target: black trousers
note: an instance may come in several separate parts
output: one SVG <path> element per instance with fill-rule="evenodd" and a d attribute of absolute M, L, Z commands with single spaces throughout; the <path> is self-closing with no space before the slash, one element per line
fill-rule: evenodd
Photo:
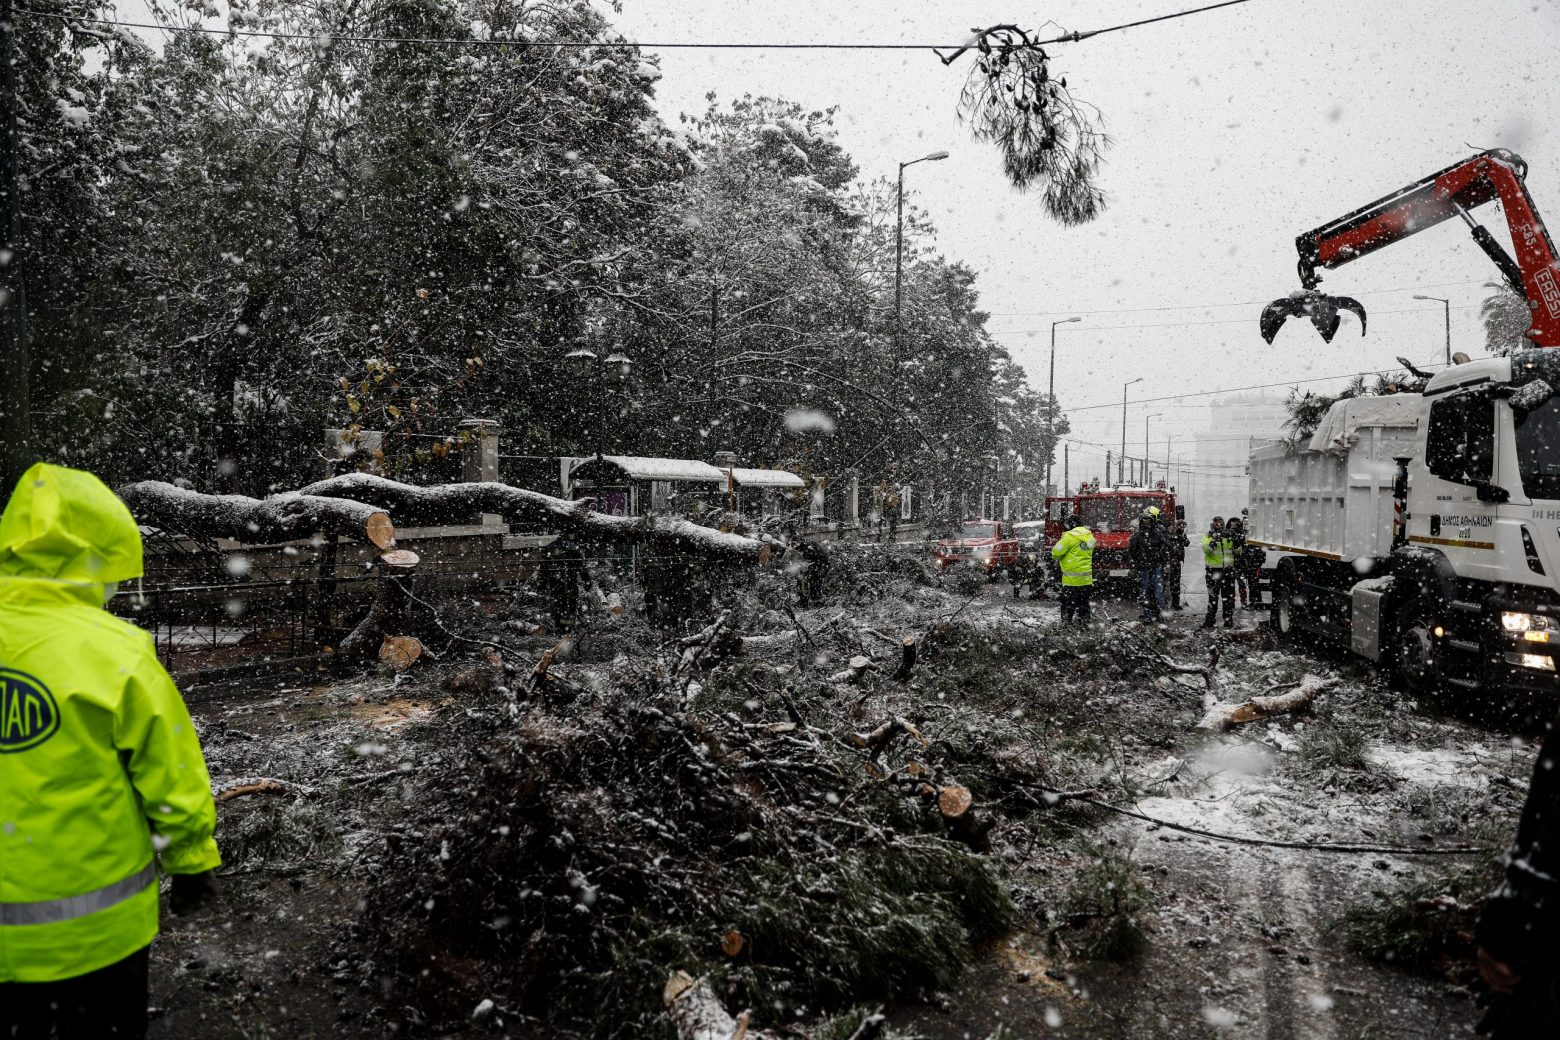
<path fill-rule="evenodd" d="M 1233 568 L 1205 568 L 1209 599 L 1203 627 L 1213 625 L 1222 600 L 1224 626 L 1233 627 L 1233 605 L 1235 586 Z"/>
<path fill-rule="evenodd" d="M 144 1040 L 147 1032 L 148 979 L 149 946 L 120 961 L 84 975 L 58 981 L 38 983 L 0 983 L 0 1040 L 44 1040 L 54 1035 L 60 1040 Z"/>
<path fill-rule="evenodd" d="M 1061 590 L 1060 599 L 1060 620 L 1065 623 L 1076 619 L 1087 623 L 1091 617 L 1090 604 L 1092 592 L 1092 585 L 1082 586 L 1068 586 L 1064 585 Z"/>

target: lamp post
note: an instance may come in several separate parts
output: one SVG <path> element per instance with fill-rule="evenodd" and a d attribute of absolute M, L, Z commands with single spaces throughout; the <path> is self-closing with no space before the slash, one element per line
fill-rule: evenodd
<path fill-rule="evenodd" d="M 1443 298 L 1417 294 L 1412 299 L 1420 300 L 1442 302 L 1444 310 L 1445 330 L 1445 347 L 1446 363 L 1449 367 L 1452 362 L 1452 357 L 1450 335 L 1450 300 Z"/>
<path fill-rule="evenodd" d="M 898 163 L 898 174 L 896 232 L 895 306 L 894 317 L 894 344 L 897 354 L 901 346 L 903 220 L 903 196 L 904 170 L 909 166 L 926 161 L 939 161 L 949 157 L 948 151 L 937 151 L 914 160 Z"/>
<path fill-rule="evenodd" d="M 1051 494 L 1052 467 L 1055 443 L 1055 432 L 1054 428 L 1055 410 L 1054 384 L 1055 364 L 1056 328 L 1059 324 L 1079 322 L 1081 318 L 1075 316 L 1053 322 L 1051 326 L 1051 336 L 1048 390 L 1048 425 L 1047 432 L 1050 443 L 1047 459 L 1045 479 L 1046 493 Z"/>
<path fill-rule="evenodd" d="M 1127 390 L 1131 385 L 1144 381 L 1144 376 L 1124 383 L 1123 390 L 1122 431 L 1121 444 L 1121 456 L 1118 462 L 1118 484 L 1124 480 L 1125 468 L 1126 428 L 1127 422 Z"/>
<path fill-rule="evenodd" d="M 605 423 L 606 382 L 610 381 L 621 385 L 627 382 L 631 374 L 633 361 L 621 352 L 619 344 L 614 344 L 614 351 L 604 359 L 586 347 L 579 347 L 565 355 L 564 360 L 572 374 L 582 379 L 588 378 L 593 381 L 596 401 L 597 420 L 594 429 L 597 460 L 602 457 Z"/>
<path fill-rule="evenodd" d="M 1145 417 L 1145 438 L 1144 461 L 1144 478 L 1143 483 L 1146 488 L 1149 483 L 1148 477 L 1149 457 L 1149 449 L 1150 445 L 1149 436 L 1149 424 L 1151 419 L 1163 417 L 1165 413 L 1155 413 Z"/>

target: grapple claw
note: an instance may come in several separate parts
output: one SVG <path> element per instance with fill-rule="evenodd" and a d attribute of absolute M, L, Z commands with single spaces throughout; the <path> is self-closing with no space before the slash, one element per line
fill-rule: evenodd
<path fill-rule="evenodd" d="M 1335 297 L 1308 289 L 1274 301 L 1265 307 L 1260 317 L 1260 329 L 1265 342 L 1272 344 L 1280 328 L 1289 317 L 1308 316 L 1326 343 L 1331 342 L 1338 330 L 1341 320 L 1340 310 L 1346 310 L 1360 318 L 1362 336 L 1365 330 L 1365 309 L 1358 301 L 1347 297 Z"/>

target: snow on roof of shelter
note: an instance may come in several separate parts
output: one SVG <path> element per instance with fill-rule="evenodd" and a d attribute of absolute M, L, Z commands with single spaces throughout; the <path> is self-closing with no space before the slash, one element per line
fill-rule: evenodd
<path fill-rule="evenodd" d="M 1308 442 L 1309 451 L 1347 453 L 1357 438 L 1359 429 L 1372 427 L 1407 428 L 1415 426 L 1424 406 L 1424 399 L 1419 393 L 1402 393 L 1351 398 L 1334 403 Z"/>
<path fill-rule="evenodd" d="M 622 469 L 631 479 L 715 483 L 724 482 L 725 478 L 723 471 L 702 461 L 679 459 L 606 455 L 604 459 Z"/>
<path fill-rule="evenodd" d="M 734 467 L 730 470 L 735 484 L 742 487 L 762 487 L 805 488 L 805 481 L 795 473 L 783 470 Z"/>

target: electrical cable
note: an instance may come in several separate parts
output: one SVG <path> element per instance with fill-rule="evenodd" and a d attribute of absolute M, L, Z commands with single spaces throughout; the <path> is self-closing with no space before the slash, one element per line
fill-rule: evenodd
<path fill-rule="evenodd" d="M 603 48 L 636 48 L 644 50 L 690 49 L 695 50 L 851 50 L 874 51 L 943 50 L 957 51 L 969 45 L 958 44 L 864 43 L 666 42 L 470 39 L 411 37 L 384 37 L 299 33 L 279 33 L 228 28 L 168 25 L 91 17 L 70 17 L 62 13 L 16 8 L 16 13 L 55 19 L 146 30 L 262 39 L 428 46 L 506 46 L 527 48 L 576 49 Z M 1099 35 L 1245 3 L 1251 0 L 1225 0 L 1219 3 L 1094 30 L 1072 32 L 1033 43 L 1037 47 L 1047 44 L 1079 42 Z"/>
<path fill-rule="evenodd" d="M 1085 310 L 1049 310 L 1002 312 L 990 312 L 992 316 L 1037 316 L 1053 314 L 1077 315 L 1148 312 L 1159 311 L 1208 309 L 1219 307 L 1248 306 L 1263 306 L 1271 301 L 1265 300 L 1250 301 L 1231 301 L 1220 303 L 1204 303 L 1185 305 L 1173 305 Z M 1437 288 L 1447 288 L 1486 283 L 1479 280 L 1466 280 L 1449 283 L 1437 283 L 1352 292 L 1353 296 L 1372 295 Z"/>
<path fill-rule="evenodd" d="M 1215 319 L 1199 321 L 1135 324 L 1126 324 L 1110 326 L 1098 326 L 1086 325 L 1063 331 L 1075 335 L 1086 332 L 1132 329 L 1142 329 L 1229 324 L 1248 324 L 1252 319 L 1245 317 L 1234 319 Z M 1371 311 L 1372 316 L 1391 314 L 1420 313 L 1433 314 L 1434 308 L 1406 308 L 1391 310 Z M 990 330 L 993 336 L 1019 334 L 1046 333 L 1048 329 L 1043 327 L 1031 329 L 1002 329 Z M 1470 304 L 1451 308 L 1463 311 L 1475 309 L 1478 304 Z"/>

